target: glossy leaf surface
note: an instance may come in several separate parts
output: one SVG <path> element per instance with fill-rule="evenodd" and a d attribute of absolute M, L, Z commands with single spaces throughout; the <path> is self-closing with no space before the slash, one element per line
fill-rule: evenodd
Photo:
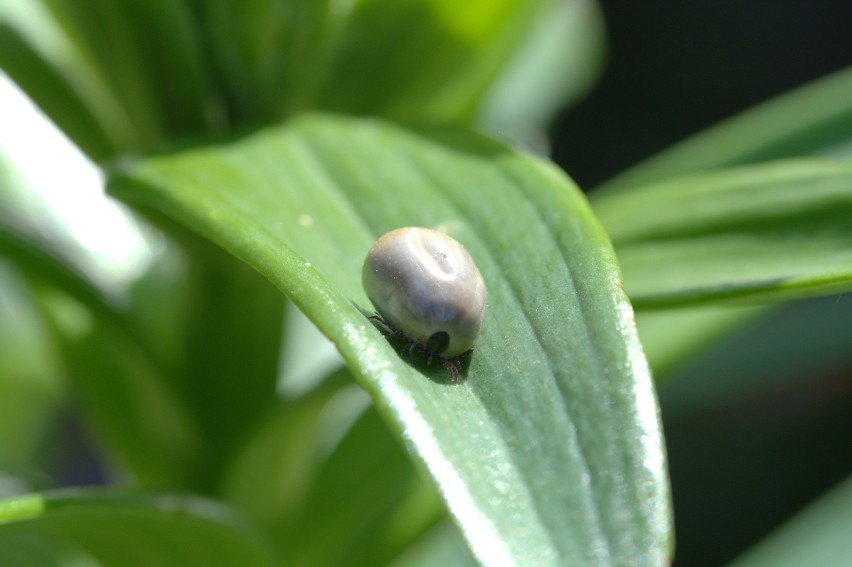
<path fill-rule="evenodd" d="M 578 190 L 554 167 L 460 130 L 404 130 L 379 121 L 309 115 L 281 128 L 263 131 L 234 143 L 141 162 L 111 182 L 111 192 L 130 203 L 165 213 L 233 253 L 263 273 L 334 341 L 359 383 L 368 390 L 379 410 L 433 479 L 478 559 L 484 563 L 617 565 L 632 559 L 649 565 L 666 564 L 670 545 L 668 497 L 664 457 L 652 387 L 609 243 Z M 460 385 L 452 385 L 441 366 L 406 361 L 364 316 L 371 309 L 360 285 L 361 262 L 374 240 L 387 230 L 408 224 L 444 229 L 468 247 L 489 287 L 489 310 L 477 350 L 465 361 Z"/>

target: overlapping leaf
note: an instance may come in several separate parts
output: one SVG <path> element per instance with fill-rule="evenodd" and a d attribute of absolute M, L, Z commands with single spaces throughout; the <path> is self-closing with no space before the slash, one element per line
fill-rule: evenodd
<path fill-rule="evenodd" d="M 805 296 L 852 290 L 852 160 L 811 159 L 779 162 L 679 178 L 598 197 L 593 205 L 614 243 L 632 302 L 638 308 L 667 306 L 727 298 Z"/>

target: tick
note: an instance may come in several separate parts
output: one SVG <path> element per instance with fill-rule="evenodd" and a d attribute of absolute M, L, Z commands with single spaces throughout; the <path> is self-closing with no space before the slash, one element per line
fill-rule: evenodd
<path fill-rule="evenodd" d="M 462 244 L 444 233 L 420 227 L 407 227 L 394 230 L 379 238 L 368 253 L 362 271 L 362 282 L 367 295 L 378 312 L 377 319 L 389 329 L 391 335 L 400 337 L 407 341 L 406 350 L 410 356 L 415 352 L 425 354 L 428 364 L 434 359 L 440 360 L 449 373 L 452 382 L 457 383 L 461 364 L 457 358 L 473 350 L 473 345 L 480 333 L 486 310 L 487 292 L 483 279 L 471 256 Z"/>

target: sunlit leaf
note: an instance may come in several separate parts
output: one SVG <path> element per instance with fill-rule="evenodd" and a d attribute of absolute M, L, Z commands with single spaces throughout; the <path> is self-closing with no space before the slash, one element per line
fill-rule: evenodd
<path fill-rule="evenodd" d="M 616 565 L 628 560 L 661 565 L 669 553 L 669 517 L 664 458 L 651 383 L 608 241 L 579 192 L 553 167 L 463 131 L 442 129 L 403 130 L 380 121 L 311 116 L 232 144 L 145 160 L 111 183 L 111 192 L 140 208 L 160 210 L 217 243 L 268 276 L 335 343 L 358 381 L 367 389 L 382 414 L 430 474 L 477 557 L 488 565 L 507 560 L 544 565 L 586 562 Z M 362 313 L 370 308 L 359 281 L 362 259 L 377 235 L 403 224 L 443 228 L 465 244 L 477 262 L 489 287 L 489 309 L 482 337 L 465 365 L 460 385 L 452 385 L 442 367 L 407 363 Z"/>

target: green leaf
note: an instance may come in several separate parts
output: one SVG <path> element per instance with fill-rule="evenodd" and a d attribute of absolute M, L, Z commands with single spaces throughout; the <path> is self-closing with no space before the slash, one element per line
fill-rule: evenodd
<path fill-rule="evenodd" d="M 799 88 L 748 110 L 686 140 L 617 176 L 595 190 L 604 193 L 653 182 L 674 176 L 722 167 L 804 155 L 831 149 L 852 139 L 852 67 Z"/>
<path fill-rule="evenodd" d="M 849 536 L 849 528 L 852 523 L 852 479 L 848 479 L 821 498 L 740 558 L 732 563 L 729 567 L 797 567 L 805 565 L 818 565 L 822 567 L 842 567 L 847 565 L 852 554 L 852 540 Z"/>
<path fill-rule="evenodd" d="M 852 160 L 805 159 L 785 161 L 678 178 L 600 197 L 592 202 L 616 249 L 629 296 L 637 309 L 673 306 L 733 298 L 799 297 L 833 293 L 852 289 Z"/>
<path fill-rule="evenodd" d="M 170 0 L 149 0 L 145 2 L 125 2 L 113 0 L 40 0 L 83 56 L 91 61 L 124 108 L 142 142 L 149 148 L 169 137 L 206 130 L 208 123 L 206 112 L 209 99 L 207 80 L 196 23 L 186 2 Z"/>
<path fill-rule="evenodd" d="M 609 242 L 578 190 L 554 167 L 458 129 L 405 130 L 380 121 L 309 116 L 234 143 L 146 160 L 110 182 L 111 193 L 139 206 L 163 211 L 255 267 L 285 293 L 337 346 L 359 383 L 367 389 L 378 409 L 432 478 L 479 560 L 488 565 L 510 560 L 535 565 L 666 563 L 670 548 L 670 520 L 664 456 L 652 386 Z M 371 309 L 359 281 L 363 256 L 380 233 L 405 224 L 442 228 L 464 243 L 478 263 L 489 288 L 489 309 L 482 335 L 458 385 L 452 385 L 443 368 L 407 362 L 360 311 Z"/>
<path fill-rule="evenodd" d="M 279 400 L 277 404 L 249 435 L 225 476 L 222 488 L 223 498 L 262 524 L 277 527 L 285 521 L 295 522 L 319 470 L 336 444 L 348 433 L 353 423 L 369 405 L 366 394 L 349 381 L 350 375 L 344 370 L 330 375 L 316 387 L 298 398 Z"/>
<path fill-rule="evenodd" d="M 92 564 L 108 567 L 163 567 L 222 566 L 271 567 L 278 564 L 268 544 L 254 528 L 229 510 L 213 502 L 181 496 L 113 494 L 100 490 L 34 494 L 0 502 L 0 563 L 6 567 L 31 567 Z"/>
<path fill-rule="evenodd" d="M 348 372 L 338 371 L 304 396 L 280 401 L 275 409 L 248 438 L 225 478 L 222 489 L 224 499 L 265 527 L 281 550 L 295 564 L 317 567 L 339 565 L 357 566 L 384 565 L 406 548 L 445 514 L 433 490 L 416 473 L 403 450 L 384 425 L 363 390 L 353 383 Z"/>

